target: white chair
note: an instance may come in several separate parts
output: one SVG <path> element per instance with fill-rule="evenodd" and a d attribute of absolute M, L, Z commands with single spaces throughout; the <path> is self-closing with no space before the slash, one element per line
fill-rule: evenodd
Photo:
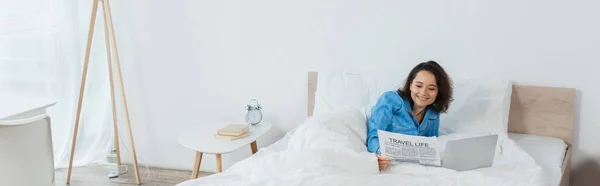
<path fill-rule="evenodd" d="M 53 186 L 55 177 L 54 172 L 54 162 L 52 140 L 51 136 L 50 119 L 46 114 L 41 114 L 23 119 L 7 120 L 0 120 L 0 186 Z"/>

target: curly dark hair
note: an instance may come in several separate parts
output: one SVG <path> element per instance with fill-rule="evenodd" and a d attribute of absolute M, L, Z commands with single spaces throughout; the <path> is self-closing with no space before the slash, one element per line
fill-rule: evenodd
<path fill-rule="evenodd" d="M 431 73 L 435 76 L 438 89 L 438 94 L 432 106 L 440 113 L 445 113 L 453 100 L 453 88 L 452 81 L 448 75 L 445 71 L 437 62 L 433 61 L 426 61 L 428 62 L 423 62 L 415 66 L 411 71 L 407 77 L 405 81 L 404 86 L 397 90 L 399 95 L 404 98 L 411 98 L 410 86 L 415 77 L 416 77 L 417 73 L 423 70 L 427 71 Z M 414 100 L 410 99 L 410 103 L 412 104 Z"/>

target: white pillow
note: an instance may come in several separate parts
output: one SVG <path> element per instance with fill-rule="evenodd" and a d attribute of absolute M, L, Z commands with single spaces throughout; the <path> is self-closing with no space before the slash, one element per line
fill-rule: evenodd
<path fill-rule="evenodd" d="M 477 79 L 469 79 L 459 80 L 454 82 L 454 100 L 449 107 L 448 112 L 440 115 L 440 135 L 454 133 L 492 134 L 506 135 L 508 127 L 508 121 L 510 108 L 510 104 L 512 92 L 512 84 L 509 80 L 486 78 L 481 78 Z"/>
<path fill-rule="evenodd" d="M 562 139 L 553 137 L 530 134 L 508 133 L 508 137 L 516 142 L 522 149 L 530 154 L 541 166 L 545 168 L 548 166 L 557 166 L 562 168 L 562 164 L 567 145 Z"/>
<path fill-rule="evenodd" d="M 396 75 L 391 75 L 387 76 L 367 74 L 357 74 L 334 72 L 319 72 L 315 100 L 313 115 L 317 115 L 330 112 L 337 108 L 345 106 L 363 111 L 368 118 L 372 106 L 376 103 L 378 99 L 384 92 L 397 89 L 403 84 L 404 79 Z"/>

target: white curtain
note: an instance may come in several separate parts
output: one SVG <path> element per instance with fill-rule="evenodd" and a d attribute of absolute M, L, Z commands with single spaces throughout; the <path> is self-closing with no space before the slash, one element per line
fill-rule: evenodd
<path fill-rule="evenodd" d="M 51 97 L 58 100 L 57 104 L 48 110 L 49 114 L 52 119 L 52 131 L 56 168 L 63 168 L 68 166 L 80 85 L 84 59 L 85 49 L 92 7 L 92 0 L 1 0 L 0 5 L 0 93 L 14 93 L 22 95 L 44 97 Z M 112 118 L 108 76 L 108 68 L 105 50 L 103 21 L 101 5 L 99 6 L 87 80 L 84 96 L 83 106 L 73 165 L 78 167 L 92 163 L 103 163 L 113 143 L 112 124 Z"/>

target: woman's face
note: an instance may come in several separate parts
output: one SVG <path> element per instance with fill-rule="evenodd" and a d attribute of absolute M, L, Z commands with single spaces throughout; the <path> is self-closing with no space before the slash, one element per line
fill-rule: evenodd
<path fill-rule="evenodd" d="M 438 92 L 435 75 L 428 71 L 423 70 L 418 72 L 416 76 L 413 80 L 410 87 L 411 95 L 415 107 L 425 107 L 429 105 L 434 103 Z"/>

